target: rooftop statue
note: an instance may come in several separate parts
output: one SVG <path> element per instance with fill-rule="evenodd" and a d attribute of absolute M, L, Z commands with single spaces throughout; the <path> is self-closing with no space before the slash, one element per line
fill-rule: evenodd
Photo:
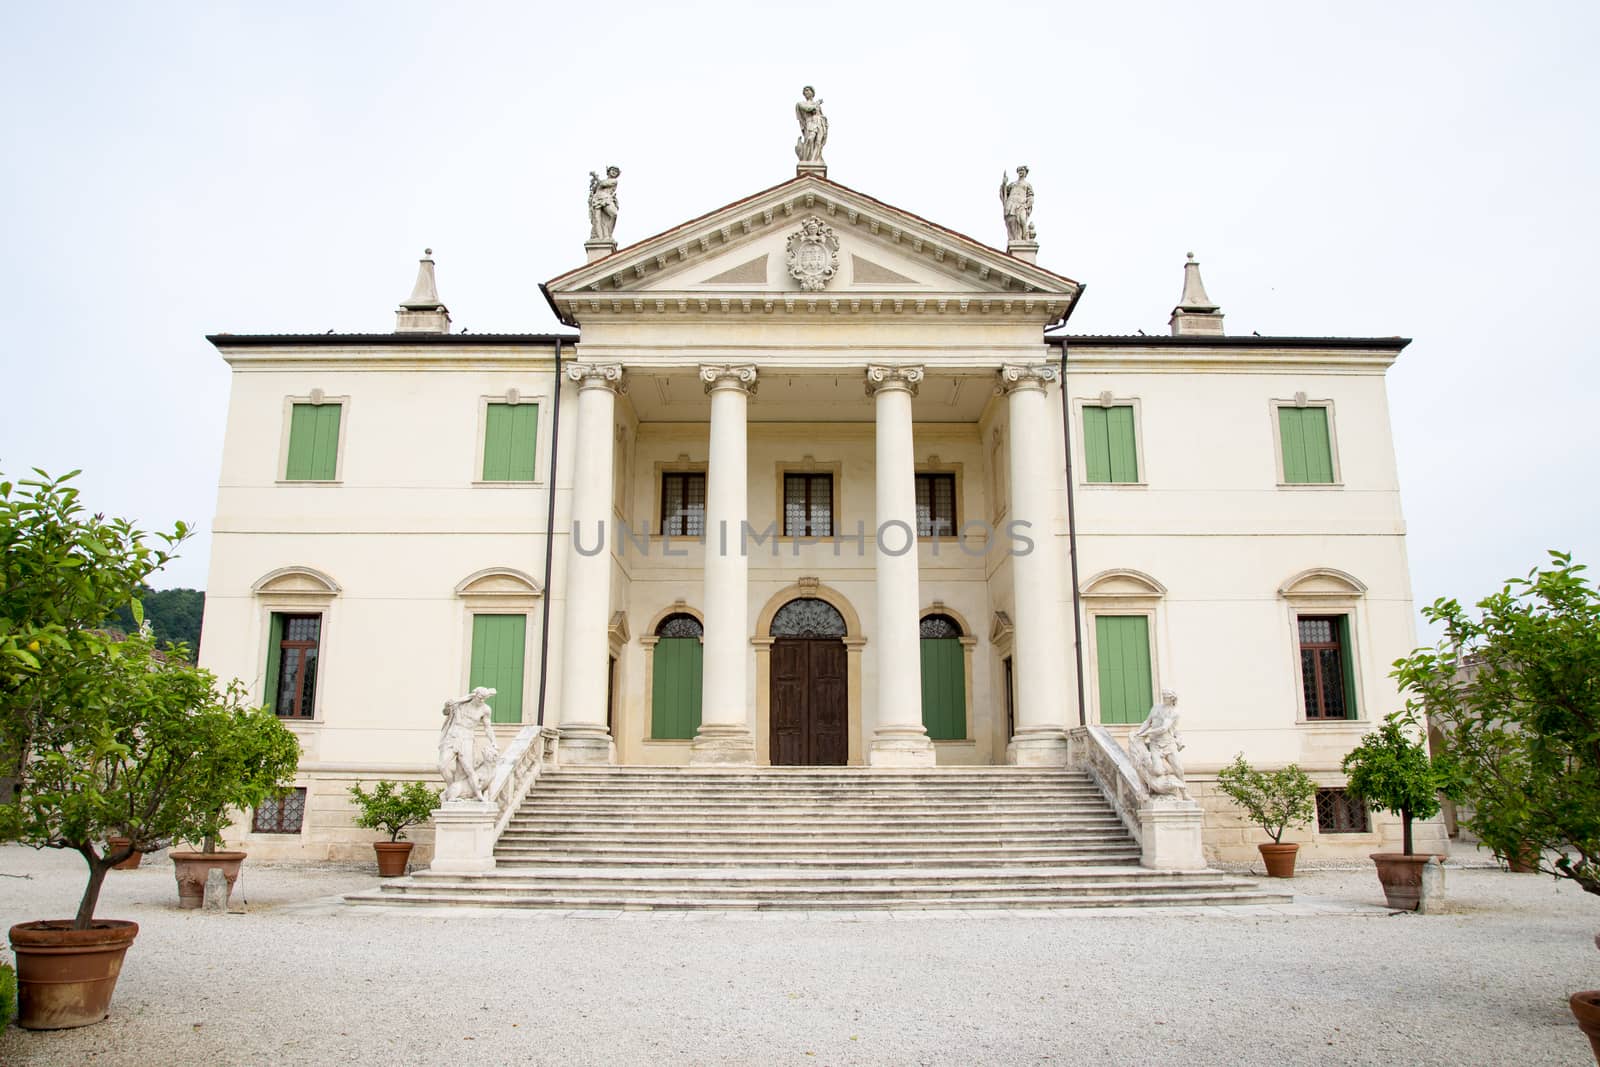
<path fill-rule="evenodd" d="M 491 727 L 492 711 L 486 701 L 497 694 L 493 688 L 477 687 L 461 698 L 444 702 L 442 713 L 445 720 L 439 740 L 439 769 L 446 785 L 442 800 L 448 802 L 468 799 L 485 800 L 484 787 L 490 782 L 500 755 Z M 477 752 L 476 737 L 481 728 L 486 743 L 481 753 Z"/>
<path fill-rule="evenodd" d="M 591 225 L 590 241 L 614 241 L 613 233 L 618 214 L 617 188 L 620 169 L 614 165 L 606 168 L 605 178 L 600 177 L 596 172 L 590 172 L 588 206 Z"/>
<path fill-rule="evenodd" d="M 807 85 L 802 91 L 804 99 L 795 105 L 795 112 L 800 128 L 800 135 L 795 147 L 797 158 L 801 163 L 823 163 L 822 153 L 828 137 L 828 121 L 822 110 L 823 101 L 815 98 L 815 89 Z"/>
<path fill-rule="evenodd" d="M 1153 706 L 1145 721 L 1129 740 L 1130 756 L 1146 788 L 1153 798 L 1172 797 L 1183 800 L 1189 800 L 1180 752 L 1183 748 L 1176 729 L 1178 719 L 1176 694 L 1170 690 L 1162 690 L 1159 703 Z"/>
<path fill-rule="evenodd" d="M 1031 220 L 1034 201 L 1033 187 L 1027 180 L 1028 166 L 1017 166 L 1016 171 L 1016 181 L 1011 182 L 1003 171 L 1000 193 L 1009 242 L 1032 241 L 1036 239 L 1036 232 Z"/>

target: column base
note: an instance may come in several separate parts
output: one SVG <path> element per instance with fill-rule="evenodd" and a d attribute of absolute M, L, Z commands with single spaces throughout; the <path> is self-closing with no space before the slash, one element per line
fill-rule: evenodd
<path fill-rule="evenodd" d="M 1173 799 L 1153 799 L 1138 809 L 1142 842 L 1141 866 L 1155 869 L 1178 870 L 1198 870 L 1207 868 L 1203 848 L 1203 812 L 1198 802 Z"/>
<path fill-rule="evenodd" d="M 435 831 L 434 856 L 429 868 L 430 872 L 450 874 L 473 874 L 493 871 L 496 865 L 494 856 L 495 830 L 500 811 L 495 802 L 475 801 L 451 801 L 431 813 Z"/>
<path fill-rule="evenodd" d="M 883 767 L 932 767 L 936 765 L 936 752 L 924 729 L 899 728 L 889 727 L 879 729 L 869 744 L 868 765 Z"/>
<path fill-rule="evenodd" d="M 587 765 L 608 765 L 614 763 L 612 739 L 603 726 L 576 725 L 560 727 L 557 745 L 557 763 L 562 764 Z"/>
<path fill-rule="evenodd" d="M 693 765 L 754 765 L 756 760 L 754 738 L 748 727 L 742 724 L 702 724 L 692 742 L 689 763 Z"/>
<path fill-rule="evenodd" d="M 1036 766 L 1065 767 L 1068 762 L 1068 748 L 1066 732 L 1060 728 L 1044 728 L 1016 734 L 1006 748 L 1006 761 L 1008 765 L 1021 766 Z"/>

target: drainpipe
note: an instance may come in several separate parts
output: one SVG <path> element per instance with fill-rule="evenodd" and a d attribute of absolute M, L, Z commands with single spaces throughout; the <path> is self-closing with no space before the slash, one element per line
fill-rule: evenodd
<path fill-rule="evenodd" d="M 1076 669 L 1076 691 L 1080 726 L 1086 726 L 1086 711 L 1082 633 L 1081 603 L 1073 469 L 1072 461 L 1070 408 L 1067 385 L 1068 339 L 1063 336 L 1051 339 L 1059 342 L 1061 349 L 1059 373 L 1062 399 L 1064 452 L 1067 490 L 1070 578 L 1072 590 L 1073 640 Z M 1086 285 L 1080 284 L 1077 292 L 1058 322 L 1052 324 L 1045 329 L 1063 327 L 1078 305 Z"/>
<path fill-rule="evenodd" d="M 1074 632 L 1073 639 L 1076 668 L 1077 697 L 1080 726 L 1086 726 L 1086 715 L 1081 609 L 1073 470 L 1071 448 L 1071 424 L 1067 385 L 1068 341 L 1064 336 L 1059 339 L 1061 348 L 1060 373 L 1063 417 L 1065 468 L 1067 483 L 1068 527 Z"/>
<path fill-rule="evenodd" d="M 554 543 L 553 528 L 555 515 L 557 459 L 559 444 L 559 422 L 562 390 L 562 342 L 559 338 L 554 342 L 555 378 L 549 470 L 547 489 L 548 500 L 546 546 L 543 589 L 543 618 L 541 630 L 540 667 L 540 687 L 535 724 L 543 727 L 548 689 L 547 678 L 552 593 L 551 588 Z"/>

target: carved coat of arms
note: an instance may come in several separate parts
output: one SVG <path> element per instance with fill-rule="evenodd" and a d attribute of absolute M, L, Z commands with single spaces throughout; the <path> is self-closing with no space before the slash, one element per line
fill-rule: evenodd
<path fill-rule="evenodd" d="M 839 241 L 832 228 L 815 215 L 802 220 L 800 229 L 789 236 L 787 243 L 787 264 L 790 275 L 798 280 L 803 291 L 821 291 L 839 268 Z"/>

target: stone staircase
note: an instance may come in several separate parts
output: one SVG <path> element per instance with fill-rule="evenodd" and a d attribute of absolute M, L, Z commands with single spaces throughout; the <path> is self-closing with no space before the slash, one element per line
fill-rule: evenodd
<path fill-rule="evenodd" d="M 346 898 L 349 903 L 603 909 L 919 909 L 1040 908 L 1283 903 L 1292 896 L 1213 871 L 1156 871 L 1139 866 L 1140 850 L 1089 776 L 1081 771 L 1006 767 L 915 770 L 832 768 L 691 769 L 687 768 L 582 768 L 548 770 L 531 789 L 495 848 L 496 871 L 475 875 L 419 873 Z"/>

